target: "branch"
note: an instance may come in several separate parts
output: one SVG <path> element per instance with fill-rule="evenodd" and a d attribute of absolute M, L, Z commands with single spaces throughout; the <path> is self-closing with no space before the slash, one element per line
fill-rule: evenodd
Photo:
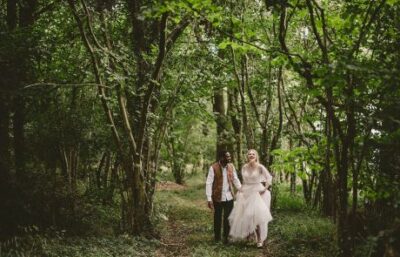
<path fill-rule="evenodd" d="M 192 19 L 192 18 L 187 15 L 187 16 L 184 17 L 179 23 L 171 32 L 167 37 L 166 42 L 166 52 L 168 53 L 176 41 L 190 23 Z"/>
<path fill-rule="evenodd" d="M 107 49 L 107 48 L 102 46 L 96 36 L 94 32 L 93 27 L 91 23 L 91 18 L 90 13 L 84 0 L 81 0 L 82 5 L 86 15 L 86 20 L 90 35 L 94 42 L 95 46 L 105 53 L 109 55 L 112 59 L 122 67 L 122 69 L 126 70 L 127 69 L 123 66 L 123 62 L 119 61 L 117 56 L 113 53 L 112 54 L 111 49 Z"/>
<path fill-rule="evenodd" d="M 293 55 L 299 58 L 305 67 L 310 66 L 308 62 L 300 55 L 291 53 L 289 49 L 286 44 L 286 32 L 287 28 L 285 20 L 286 20 L 286 9 L 284 9 L 281 13 L 279 23 L 279 33 L 278 37 L 281 47 L 284 50 L 280 51 L 279 51 L 287 56 L 289 61 L 294 69 L 302 75 L 304 74 L 303 71 L 298 68 L 293 59 Z"/>
<path fill-rule="evenodd" d="M 141 152 L 143 146 L 144 138 L 144 134 L 147 126 L 147 120 L 149 109 L 151 97 L 157 85 L 159 85 L 159 78 L 162 65 L 165 57 L 166 51 L 165 46 L 166 48 L 166 35 L 165 35 L 167 23 L 168 13 L 164 13 L 161 18 L 160 22 L 159 43 L 159 50 L 157 58 L 155 64 L 155 68 L 151 77 L 151 81 L 149 83 L 149 88 L 145 94 L 141 112 L 141 117 L 140 121 L 141 125 L 139 129 L 139 140 L 138 142 L 139 152 Z"/>
<path fill-rule="evenodd" d="M 80 18 L 76 9 L 75 2 L 74 0 L 68 0 L 68 3 L 72 11 L 74 17 L 77 23 L 82 39 L 82 40 L 90 55 L 94 73 L 95 78 L 97 84 L 99 84 L 98 88 L 98 92 L 100 96 L 101 102 L 106 115 L 108 121 L 111 128 L 114 139 L 122 158 L 125 158 L 119 134 L 115 124 L 113 115 L 111 110 L 107 103 L 105 91 L 101 77 L 98 65 L 98 61 L 93 48 L 89 41 L 86 33 L 84 29 L 82 21 Z"/>
<path fill-rule="evenodd" d="M 314 12 L 311 1 L 309 0 L 306 1 L 306 2 L 310 16 L 311 23 L 312 29 L 316 38 L 318 44 L 320 49 L 321 49 L 323 57 L 323 59 L 325 63 L 329 63 L 327 50 L 326 46 L 322 40 L 317 28 L 316 25 L 314 14 Z"/>
<path fill-rule="evenodd" d="M 35 87 L 44 86 L 64 87 L 76 87 L 93 86 L 98 86 L 108 88 L 112 88 L 110 87 L 96 83 L 91 82 L 85 83 L 61 83 L 43 82 L 37 82 L 39 83 L 35 83 L 24 86 L 22 89 L 27 89 Z"/>
<path fill-rule="evenodd" d="M 291 111 L 296 123 L 298 131 L 299 131 L 300 134 L 302 131 L 300 122 L 297 116 L 296 112 L 291 104 L 289 99 L 286 93 L 285 87 L 283 83 L 282 85 L 282 89 L 283 95 L 287 101 L 286 101 L 290 110 Z"/>
<path fill-rule="evenodd" d="M 280 67 L 278 71 L 278 78 L 277 89 L 278 99 L 279 119 L 278 128 L 275 134 L 272 139 L 271 144 L 270 152 L 271 152 L 275 149 L 277 144 L 282 130 L 283 124 L 283 118 L 282 103 L 281 88 L 281 84 L 283 84 L 282 71 L 282 67 Z M 270 155 L 269 161 L 268 165 L 270 166 L 272 163 L 273 159 L 273 155 Z"/>
<path fill-rule="evenodd" d="M 370 1 L 370 5 L 367 11 L 367 13 L 363 21 L 363 26 L 360 31 L 360 33 L 358 39 L 354 45 L 352 49 L 349 54 L 349 58 L 350 57 L 356 52 L 357 52 L 361 44 L 361 43 L 365 36 L 368 30 L 372 23 L 375 19 L 380 10 L 386 2 L 386 0 L 382 0 L 371 16 L 370 20 L 367 23 L 368 14 L 370 11 L 374 2 L 375 1 Z"/>
<path fill-rule="evenodd" d="M 325 47 L 327 47 L 327 43 L 326 40 L 330 41 L 328 42 L 332 44 L 333 44 L 333 42 L 329 36 L 327 29 L 325 18 L 324 9 L 320 7 L 316 0 L 312 0 L 313 3 L 320 12 L 321 14 L 321 19 L 323 31 L 324 39 L 324 43 Z M 318 12 L 317 13 L 318 15 Z"/>
<path fill-rule="evenodd" d="M 298 72 L 302 76 L 305 78 L 307 87 L 311 89 L 315 88 L 313 81 L 311 70 L 312 68 L 311 64 L 306 61 L 300 57 L 301 60 L 304 67 L 305 68 L 301 69 L 294 62 L 293 58 L 288 54 L 288 59 L 294 70 Z M 339 119 L 335 115 L 335 113 L 332 104 L 329 104 L 328 101 L 321 96 L 316 96 L 317 100 L 322 104 L 330 115 L 331 115 L 333 124 L 334 124 L 341 139 L 344 139 L 342 128 L 341 128 Z M 285 52 L 290 52 L 286 44 L 285 38 L 286 34 L 286 23 L 285 25 L 286 10 L 281 12 L 280 21 L 280 26 L 279 39 L 281 46 Z"/>
<path fill-rule="evenodd" d="M 248 93 L 251 104 L 252 107 L 255 113 L 256 119 L 259 124 L 262 128 L 265 128 L 265 124 L 262 123 L 259 111 L 258 110 L 257 106 L 255 102 L 254 95 L 253 97 L 252 91 L 249 85 L 247 85 L 247 93 Z M 246 77 L 246 81 L 248 81 L 247 63 L 247 55 L 245 55 L 246 59 L 246 71 L 245 73 Z"/>

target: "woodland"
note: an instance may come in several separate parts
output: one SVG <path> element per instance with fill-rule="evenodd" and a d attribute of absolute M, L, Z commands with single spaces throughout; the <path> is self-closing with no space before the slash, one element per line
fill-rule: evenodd
<path fill-rule="evenodd" d="M 0 256 L 332 256 L 393 257 L 400 254 L 400 0 L 52 0 L 0 0 Z M 272 206 L 273 221 L 266 249 L 258 252 L 248 244 L 221 246 L 212 244 L 212 218 L 207 210 L 204 187 L 206 172 L 220 150 L 230 150 L 237 170 L 244 164 L 247 149 L 257 149 L 261 161 L 273 175 Z M 161 184 L 174 186 L 163 190 Z"/>

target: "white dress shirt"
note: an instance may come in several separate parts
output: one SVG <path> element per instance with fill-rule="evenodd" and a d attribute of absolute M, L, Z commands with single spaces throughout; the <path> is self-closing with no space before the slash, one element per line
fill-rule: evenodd
<path fill-rule="evenodd" d="M 227 171 L 226 166 L 222 168 L 223 181 L 222 190 L 221 201 L 229 201 L 233 199 L 233 197 L 232 193 L 229 188 L 229 185 L 227 175 Z M 212 186 L 214 179 L 214 171 L 212 167 L 212 165 L 209 170 L 206 182 L 206 193 L 207 199 L 208 201 L 212 201 Z M 233 183 L 236 188 L 239 189 L 241 188 L 241 184 L 239 179 L 238 178 L 235 168 L 233 168 Z"/>

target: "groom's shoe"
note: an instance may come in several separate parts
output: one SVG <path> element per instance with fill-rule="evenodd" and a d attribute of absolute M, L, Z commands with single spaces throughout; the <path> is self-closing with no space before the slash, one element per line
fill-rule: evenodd
<path fill-rule="evenodd" d="M 229 243 L 229 239 L 228 238 L 224 238 L 223 240 L 223 244 L 225 244 L 225 245 Z"/>

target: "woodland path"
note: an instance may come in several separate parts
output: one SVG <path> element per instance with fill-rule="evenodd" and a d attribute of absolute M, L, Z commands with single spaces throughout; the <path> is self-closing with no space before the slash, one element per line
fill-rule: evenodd
<path fill-rule="evenodd" d="M 156 257 L 211 256 L 230 256 L 234 257 L 238 256 L 274 256 L 272 252 L 275 247 L 272 239 L 268 241 L 268 245 L 262 249 L 257 249 L 254 242 L 242 243 L 230 243 L 226 245 L 214 243 L 212 239 L 213 235 L 213 224 L 212 212 L 207 208 L 204 195 L 204 182 L 197 180 L 190 181 L 184 186 L 180 186 L 173 183 L 165 183 L 160 185 L 157 192 L 157 201 L 163 210 L 167 210 L 164 219 L 168 219 L 161 230 L 161 240 L 160 247 L 156 253 Z"/>

